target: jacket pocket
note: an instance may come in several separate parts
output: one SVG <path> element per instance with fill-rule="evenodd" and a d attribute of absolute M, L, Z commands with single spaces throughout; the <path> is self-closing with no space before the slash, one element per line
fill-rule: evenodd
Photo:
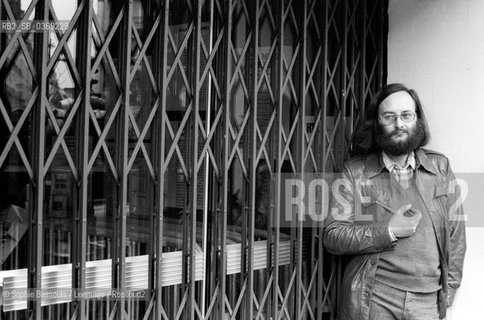
<path fill-rule="evenodd" d="M 437 183 L 439 184 L 435 184 L 434 189 L 434 199 L 437 198 L 443 197 L 447 197 L 448 192 L 447 188 L 445 184 Z"/>
<path fill-rule="evenodd" d="M 433 201 L 437 209 L 442 213 L 446 212 L 447 204 L 447 198 L 448 194 L 446 185 L 441 183 L 434 185 L 433 200 Z"/>

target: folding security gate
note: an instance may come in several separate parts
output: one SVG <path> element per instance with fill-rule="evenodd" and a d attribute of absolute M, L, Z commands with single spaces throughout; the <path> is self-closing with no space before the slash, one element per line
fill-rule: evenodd
<path fill-rule="evenodd" d="M 1 31 L 0 36 L 0 190 L 2 319 L 329 319 L 334 317 L 340 271 L 336 258 L 324 254 L 320 224 L 307 228 L 297 221 L 283 227 L 279 218 L 282 186 L 281 173 L 320 172 L 337 170 L 347 156 L 353 128 L 372 92 L 385 81 L 387 3 L 383 0 L 166 0 L 162 1 L 58 0 L 0 0 Z"/>

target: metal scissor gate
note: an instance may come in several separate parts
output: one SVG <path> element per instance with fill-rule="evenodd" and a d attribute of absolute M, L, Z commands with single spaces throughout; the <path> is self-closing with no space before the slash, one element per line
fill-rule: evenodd
<path fill-rule="evenodd" d="M 1 31 L 0 36 L 0 233 L 2 240 L 0 249 L 1 319 L 330 319 L 334 317 L 340 269 L 337 259 L 323 253 L 321 223 L 303 224 L 300 220 L 281 221 L 284 182 L 282 174 L 335 172 L 347 155 L 353 128 L 373 91 L 385 81 L 387 16 L 386 0 L 170 0 L 158 1 L 62 0 L 0 0 Z"/>

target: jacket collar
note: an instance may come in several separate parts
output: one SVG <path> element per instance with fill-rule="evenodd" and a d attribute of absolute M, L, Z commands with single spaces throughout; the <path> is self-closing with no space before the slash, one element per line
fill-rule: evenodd
<path fill-rule="evenodd" d="M 376 153 L 372 153 L 367 156 L 365 162 L 364 171 L 366 178 L 370 179 L 379 174 L 384 170 L 387 170 L 383 161 L 381 151 Z M 416 166 L 417 171 L 421 166 L 427 171 L 432 173 L 436 175 L 437 171 L 434 165 L 423 150 L 419 148 L 419 149 L 415 150 Z"/>
<path fill-rule="evenodd" d="M 365 161 L 364 170 L 364 174 L 366 178 L 370 179 L 379 174 L 384 170 L 386 170 L 384 163 L 382 159 L 382 155 L 381 152 L 377 152 L 379 153 L 372 153 L 367 156 Z"/>
<path fill-rule="evenodd" d="M 427 157 L 427 155 L 423 149 L 419 148 L 415 153 L 416 153 L 416 165 L 417 169 L 421 166 L 426 170 L 436 175 L 438 174 L 438 172 L 435 166 L 431 160 Z"/>

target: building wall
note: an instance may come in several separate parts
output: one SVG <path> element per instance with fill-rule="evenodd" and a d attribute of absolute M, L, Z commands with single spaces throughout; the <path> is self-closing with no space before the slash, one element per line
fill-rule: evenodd
<path fill-rule="evenodd" d="M 425 107 L 432 135 L 432 139 L 429 147 L 444 153 L 449 157 L 453 168 L 456 173 L 469 188 L 469 192 L 464 204 L 467 216 L 467 235 L 468 249 L 464 270 L 464 279 L 448 319 L 478 319 L 482 313 L 482 298 L 484 294 L 484 276 L 480 267 L 484 261 L 484 224 L 479 216 L 483 206 L 482 194 L 484 189 L 482 181 L 484 176 L 484 137 L 482 97 L 484 90 L 484 23 L 484 1 L 470 0 L 389 0 L 388 75 L 388 82 L 402 82 L 418 91 Z"/>

